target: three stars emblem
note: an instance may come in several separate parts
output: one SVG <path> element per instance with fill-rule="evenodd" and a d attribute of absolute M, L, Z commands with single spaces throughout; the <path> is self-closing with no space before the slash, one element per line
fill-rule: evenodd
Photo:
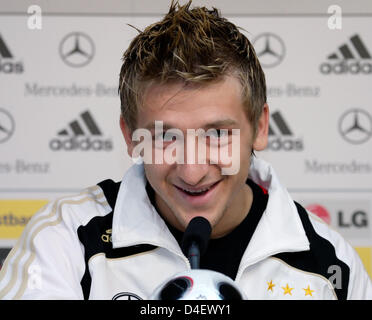
<path fill-rule="evenodd" d="M 283 295 L 287 295 L 288 294 L 292 296 L 292 290 L 294 290 L 294 288 L 290 287 L 288 283 L 286 285 L 281 287 L 283 290 Z M 302 288 L 305 292 L 305 296 L 313 296 L 313 292 L 316 292 L 310 288 L 310 285 L 308 285 L 307 288 Z M 267 282 L 267 291 L 269 291 L 274 292 L 274 288 L 276 285 L 271 279 L 270 282 Z"/>

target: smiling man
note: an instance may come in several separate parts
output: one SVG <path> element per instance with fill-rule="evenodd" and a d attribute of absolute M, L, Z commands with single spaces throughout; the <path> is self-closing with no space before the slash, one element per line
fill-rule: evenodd
<path fill-rule="evenodd" d="M 254 152 L 265 149 L 268 138 L 269 107 L 266 102 L 265 77 L 252 45 L 236 26 L 221 16 L 218 11 L 172 2 L 169 12 L 162 20 L 149 26 L 135 37 L 124 54 L 119 83 L 121 106 L 120 126 L 130 155 L 134 158 L 142 157 L 142 162 L 129 168 L 121 182 L 105 180 L 77 195 L 52 202 L 33 217 L 5 262 L 0 274 L 0 299 L 148 299 L 159 285 L 176 273 L 190 269 L 190 263 L 179 247 L 183 233 L 192 218 L 199 216 L 206 218 L 212 226 L 211 241 L 201 261 L 202 268 L 218 271 L 232 278 L 248 299 L 372 299 L 371 282 L 357 254 L 341 236 L 293 201 L 270 165 L 254 156 Z"/>
<path fill-rule="evenodd" d="M 161 161 L 161 164 L 145 163 L 144 167 L 146 178 L 155 192 L 154 197 L 155 204 L 164 219 L 179 230 L 183 231 L 193 217 L 202 216 L 209 220 L 213 228 L 212 237 L 220 237 L 228 233 L 241 223 L 249 211 L 253 198 L 252 190 L 246 183 L 248 175 L 252 150 L 261 150 L 266 146 L 268 133 L 268 105 L 262 105 L 262 114 L 258 121 L 256 133 L 254 133 L 253 128 L 245 113 L 245 108 L 242 102 L 242 86 L 237 77 L 231 74 L 221 75 L 219 80 L 203 83 L 176 83 L 152 84 L 146 89 L 143 100 L 143 107 L 138 112 L 136 126 L 140 128 L 150 127 L 156 121 L 162 120 L 167 127 L 180 129 L 184 140 L 184 156 L 187 160 L 180 164 Z M 210 157 L 211 151 L 215 144 L 219 149 L 223 148 L 219 142 L 223 139 L 218 134 L 222 130 L 226 130 L 226 152 L 232 153 L 232 158 L 237 158 L 240 168 L 236 174 L 222 175 L 222 169 L 229 165 L 215 159 L 212 166 Z M 199 163 L 197 151 L 189 149 L 188 144 L 197 149 L 194 135 L 187 134 L 192 129 L 196 130 L 203 129 L 206 133 L 209 128 L 214 128 L 218 133 L 214 136 L 206 136 L 204 140 L 196 142 L 206 144 L 206 163 Z M 131 155 L 136 144 L 131 139 L 131 131 L 122 116 L 121 127 Z M 239 145 L 232 149 L 232 131 L 238 129 L 240 137 Z M 193 159 L 189 158 L 189 153 L 193 154 Z M 171 140 L 165 143 L 176 143 Z"/>

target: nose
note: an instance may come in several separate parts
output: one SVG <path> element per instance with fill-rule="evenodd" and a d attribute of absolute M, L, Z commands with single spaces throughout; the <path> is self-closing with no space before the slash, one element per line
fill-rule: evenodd
<path fill-rule="evenodd" d="M 193 186 L 200 184 L 207 175 L 209 165 L 207 164 L 178 164 L 177 167 L 177 172 L 178 178 L 179 178 L 186 184 Z"/>

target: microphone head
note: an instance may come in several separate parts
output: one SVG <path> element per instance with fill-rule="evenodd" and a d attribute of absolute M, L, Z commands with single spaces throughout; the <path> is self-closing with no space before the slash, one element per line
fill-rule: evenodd
<path fill-rule="evenodd" d="M 184 233 L 181 244 L 181 248 L 183 252 L 187 257 L 188 253 L 188 250 L 192 243 L 192 242 L 196 242 L 198 246 L 200 251 L 200 255 L 204 254 L 207 248 L 212 228 L 208 220 L 203 217 L 194 217 L 189 223 Z"/>
<path fill-rule="evenodd" d="M 188 270 L 175 274 L 171 278 L 166 280 L 157 287 L 149 298 L 151 300 L 198 300 L 202 299 L 209 300 L 242 300 L 246 298 L 243 292 L 233 280 L 227 276 L 221 273 L 209 270 L 197 269 L 192 270 Z"/>

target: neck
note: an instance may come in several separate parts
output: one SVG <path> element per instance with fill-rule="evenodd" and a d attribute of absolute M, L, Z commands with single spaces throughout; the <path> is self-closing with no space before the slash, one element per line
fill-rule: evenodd
<path fill-rule="evenodd" d="M 229 207 L 227 207 L 224 212 L 222 217 L 213 227 L 211 235 L 211 238 L 214 239 L 220 238 L 228 234 L 236 228 L 246 217 L 251 207 L 253 200 L 253 193 L 250 187 L 246 183 Z"/>

